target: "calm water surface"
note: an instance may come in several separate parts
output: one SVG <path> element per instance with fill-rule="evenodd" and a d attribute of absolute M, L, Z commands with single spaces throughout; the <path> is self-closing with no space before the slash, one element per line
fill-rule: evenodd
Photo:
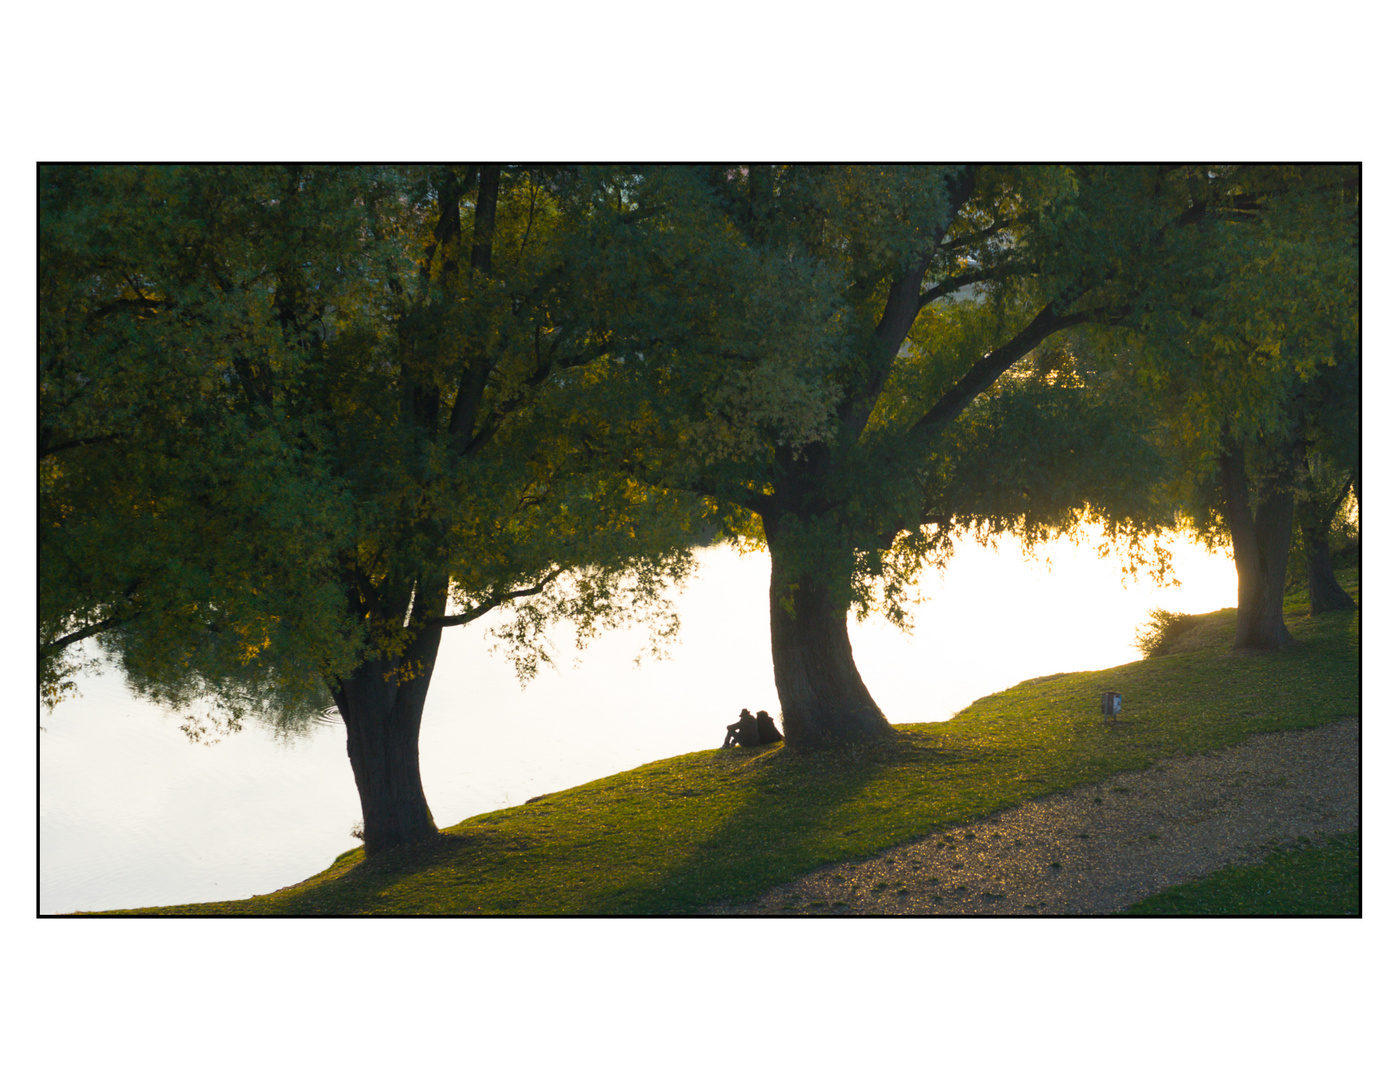
<path fill-rule="evenodd" d="M 119 673 L 107 672 L 81 680 L 81 696 L 40 717 L 40 912 L 50 913 L 249 897 L 306 879 L 356 843 L 348 832 L 361 816 L 340 725 L 315 725 L 310 735 L 288 741 L 255 724 L 213 746 L 191 744 L 179 729 L 179 718 L 129 694 Z M 683 638 L 668 661 L 633 664 L 645 640 L 641 631 L 609 634 L 578 656 L 568 649 L 566 628 L 557 635 L 561 663 L 521 690 L 507 662 L 489 652 L 486 628 L 478 624 L 446 631 L 424 718 L 420 760 L 425 790 L 438 826 L 667 757 L 718 746 L 740 708 L 780 710 L 771 675 L 767 615 L 768 558 L 719 548 L 701 552 L 701 571 L 678 596 Z M 1237 580 L 1229 557 L 1178 541 L 1171 546 L 1182 587 L 1159 589 L 1142 580 L 1124 588 L 1116 559 L 1098 559 L 1094 545 L 1055 544 L 1044 551 L 1052 563 L 1026 561 L 1010 540 L 996 551 L 969 544 L 960 548 L 943 578 L 929 570 L 911 637 L 875 620 L 850 627 L 856 660 L 869 689 L 893 723 L 940 722 L 979 697 L 1041 674 L 1108 667 L 1140 659 L 1130 642 L 1151 607 L 1194 612 L 1232 606 Z"/>

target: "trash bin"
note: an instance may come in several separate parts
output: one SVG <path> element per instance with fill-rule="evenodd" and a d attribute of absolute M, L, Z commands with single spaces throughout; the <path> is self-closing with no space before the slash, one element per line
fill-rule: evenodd
<path fill-rule="evenodd" d="M 1105 719 L 1119 715 L 1121 711 L 1122 695 L 1117 692 L 1108 691 L 1101 694 L 1101 711 Z"/>

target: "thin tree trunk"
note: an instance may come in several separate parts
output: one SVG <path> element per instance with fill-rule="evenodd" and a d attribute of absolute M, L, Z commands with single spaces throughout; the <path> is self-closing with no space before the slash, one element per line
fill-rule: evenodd
<path fill-rule="evenodd" d="M 1316 540 L 1307 539 L 1306 548 L 1309 603 L 1309 612 L 1312 616 L 1331 611 L 1354 610 L 1357 606 L 1353 599 L 1338 582 L 1331 563 L 1328 534 Z"/>
<path fill-rule="evenodd" d="M 422 629 L 400 657 L 379 656 L 365 663 L 331 691 L 347 728 L 347 748 L 361 802 L 366 857 L 403 845 L 433 838 L 439 835 L 423 792 L 419 767 L 418 744 L 422 713 L 439 645 L 441 628 Z"/>
<path fill-rule="evenodd" d="M 1335 499 L 1325 501 L 1310 483 L 1298 501 L 1297 512 L 1306 555 L 1309 604 L 1309 613 L 1313 616 L 1329 611 L 1354 610 L 1357 605 L 1336 579 L 1330 557 L 1330 532 L 1335 517 L 1351 485 L 1348 479 Z"/>
<path fill-rule="evenodd" d="M 774 673 L 781 709 L 786 746 L 798 751 L 872 742 L 891 734 L 891 727 L 869 693 L 854 663 L 847 628 L 847 605 L 832 600 L 829 566 L 801 573 L 794 571 L 795 555 L 790 539 L 769 525 L 767 532 L 768 548 L 773 561 L 769 599 Z"/>
<path fill-rule="evenodd" d="M 1295 641 L 1284 624 L 1283 611 L 1287 561 L 1291 543 L 1294 497 L 1291 488 L 1271 478 L 1261 480 L 1256 514 L 1250 508 L 1248 483 L 1242 446 L 1234 444 L 1220 458 L 1224 495 L 1224 513 L 1231 537 L 1238 578 L 1237 624 L 1233 649 L 1277 649 Z"/>

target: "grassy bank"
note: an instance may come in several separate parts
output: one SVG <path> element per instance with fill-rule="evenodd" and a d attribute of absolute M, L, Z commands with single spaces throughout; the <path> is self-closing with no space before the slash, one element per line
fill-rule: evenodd
<path fill-rule="evenodd" d="M 357 848 L 314 878 L 272 894 L 241 901 L 143 909 L 159 915 L 340 915 L 442 913 L 505 915 L 682 915 L 725 900 L 742 901 L 824 863 L 856 857 L 1041 796 L 1175 755 L 1233 745 L 1253 733 L 1311 727 L 1359 713 L 1358 615 L 1350 612 L 1309 619 L 1301 596 L 1288 603 L 1288 622 L 1298 644 L 1278 655 L 1232 655 L 1232 609 L 1196 618 L 1170 653 L 1105 671 L 1068 673 L 1034 679 L 976 702 L 945 724 L 900 726 L 892 743 L 872 752 L 800 756 L 780 748 L 700 752 L 669 759 L 510 808 L 477 816 L 444 831 L 442 842 L 368 865 Z M 1107 688 L 1123 693 L 1123 717 L 1107 724 L 1099 714 L 1099 696 Z M 1357 572 L 1341 578 L 1357 596 Z"/>

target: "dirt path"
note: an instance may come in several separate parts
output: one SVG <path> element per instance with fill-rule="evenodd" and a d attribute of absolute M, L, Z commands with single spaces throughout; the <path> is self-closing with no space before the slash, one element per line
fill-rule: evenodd
<path fill-rule="evenodd" d="M 864 860 L 828 866 L 770 891 L 756 903 L 715 907 L 712 914 L 1062 915 L 1110 913 L 1173 886 L 1229 866 L 1259 862 L 1275 846 L 1358 828 L 1359 721 L 1348 720 L 1305 731 L 1263 734 L 1233 748 L 1177 758 L 997 813 L 978 822 L 937 833 Z"/>

